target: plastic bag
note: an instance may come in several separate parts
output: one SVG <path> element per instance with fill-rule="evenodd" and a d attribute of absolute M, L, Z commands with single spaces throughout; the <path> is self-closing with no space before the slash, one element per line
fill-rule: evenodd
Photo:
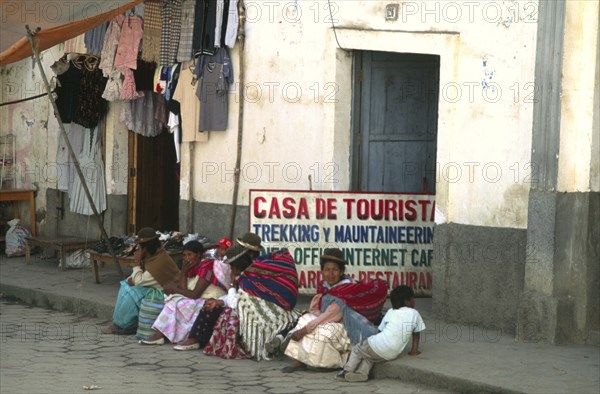
<path fill-rule="evenodd" d="M 66 256 L 66 268 L 76 269 L 77 268 L 87 268 L 91 267 L 91 262 L 89 258 L 83 249 L 78 249 L 80 250 L 76 250 L 68 252 Z M 59 262 L 59 268 L 61 266 Z"/>
<path fill-rule="evenodd" d="M 21 220 L 17 219 L 14 219 L 8 222 L 10 227 L 6 233 L 5 240 L 6 243 L 5 252 L 8 257 L 14 257 L 21 256 L 25 255 L 26 243 L 25 238 L 32 236 L 29 230 L 19 224 Z"/>

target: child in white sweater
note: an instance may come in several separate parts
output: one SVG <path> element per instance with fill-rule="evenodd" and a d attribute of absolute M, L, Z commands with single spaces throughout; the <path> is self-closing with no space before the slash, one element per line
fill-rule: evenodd
<path fill-rule="evenodd" d="M 388 310 L 379 327 L 380 332 L 364 340 L 353 348 L 349 358 L 342 371 L 336 375 L 336 379 L 351 382 L 363 382 L 368 380 L 370 371 L 374 363 L 392 360 L 398 357 L 412 338 L 412 347 L 408 354 L 414 356 L 420 354 L 418 349 L 420 334 L 426 327 L 418 311 L 414 309 L 415 304 L 413 288 L 403 285 L 394 288 L 390 294 L 392 309 Z"/>

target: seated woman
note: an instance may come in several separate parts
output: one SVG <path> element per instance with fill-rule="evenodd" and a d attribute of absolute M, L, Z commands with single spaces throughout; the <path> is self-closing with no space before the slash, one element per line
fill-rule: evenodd
<path fill-rule="evenodd" d="M 228 280 L 228 294 L 217 299 L 213 299 L 207 300 L 203 308 L 195 320 L 191 329 L 188 339 L 175 346 L 174 350 L 184 351 L 204 348 L 211 338 L 215 324 L 227 307 L 228 309 L 237 305 L 237 288 L 231 284 L 236 282 L 239 275 L 252 264 L 252 256 L 248 250 L 239 245 L 234 245 L 227 250 L 225 262 L 230 266 L 230 276 Z M 237 358 L 237 352 L 234 357 L 228 358 Z"/>
<path fill-rule="evenodd" d="M 174 343 L 184 340 L 191 329 L 193 323 L 204 305 L 206 299 L 216 298 L 225 294 L 228 287 L 229 278 L 223 283 L 218 279 L 214 272 L 215 265 L 224 264 L 220 260 L 208 259 L 201 261 L 204 250 L 202 244 L 197 241 L 191 241 L 183 246 L 183 265 L 178 285 L 164 289 L 169 295 L 165 300 L 165 304 L 152 327 L 156 333 L 139 343 L 150 345 L 161 345 L 165 343 L 165 338 Z"/>
<path fill-rule="evenodd" d="M 344 274 L 346 263 L 341 249 L 326 249 L 320 259 L 321 270 L 323 280 L 311 302 L 309 313 L 302 316 L 297 326 L 289 334 L 290 340 L 285 351 L 286 355 L 294 359 L 292 365 L 283 369 L 282 372 L 292 372 L 309 366 L 319 368 L 341 368 L 345 364 L 351 346 L 378 332 L 377 328 L 371 322 L 379 319 L 387 296 L 387 285 L 381 279 L 370 282 L 355 282 Z"/>
<path fill-rule="evenodd" d="M 293 327 L 299 314 L 292 310 L 296 303 L 298 291 L 298 281 L 295 263 L 288 251 L 278 251 L 257 259 L 237 276 L 232 273 L 232 287 L 226 297 L 213 301 L 209 301 L 197 320 L 190 336 L 196 338 L 203 336 L 204 340 L 211 339 L 205 349 L 206 354 L 219 356 L 227 359 L 252 357 L 258 360 L 267 357 L 264 347 L 265 342 L 271 340 L 277 332 Z M 241 255 L 235 257 L 247 256 L 254 259 L 262 249 L 259 236 L 249 233 L 238 239 L 238 245 L 229 250 L 235 255 L 234 248 L 240 250 Z M 211 323 L 207 326 L 214 325 L 214 330 L 209 333 L 205 323 L 214 321 L 214 310 L 218 310 L 220 314 L 216 323 Z M 230 262 L 235 260 L 228 258 Z"/>
<path fill-rule="evenodd" d="M 120 282 L 120 288 L 113 314 L 113 324 L 101 332 L 105 334 L 115 334 L 124 335 L 135 334 L 138 322 L 138 316 L 141 302 L 147 292 L 157 288 L 161 293 L 163 288 L 172 284 L 178 278 L 179 270 L 176 264 L 162 247 L 155 230 L 148 227 L 140 230 L 136 241 L 137 248 L 134 254 L 135 266 L 130 277 Z"/>

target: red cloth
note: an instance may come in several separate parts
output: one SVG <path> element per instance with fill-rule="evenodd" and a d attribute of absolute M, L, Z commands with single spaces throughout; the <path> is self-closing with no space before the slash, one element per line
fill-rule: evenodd
<path fill-rule="evenodd" d="M 321 294 L 327 294 L 339 298 L 351 308 L 362 315 L 370 321 L 376 321 L 381 317 L 382 309 L 387 297 L 387 284 L 382 280 L 377 279 L 367 282 L 357 282 L 338 285 L 330 289 L 325 288 L 321 282 L 316 291 Z"/>
<path fill-rule="evenodd" d="M 218 280 L 213 271 L 214 261 L 213 259 L 207 259 L 202 261 L 197 265 L 188 271 L 187 275 L 188 279 L 197 276 L 204 279 L 211 284 L 222 288 L 226 290 L 222 284 Z"/>

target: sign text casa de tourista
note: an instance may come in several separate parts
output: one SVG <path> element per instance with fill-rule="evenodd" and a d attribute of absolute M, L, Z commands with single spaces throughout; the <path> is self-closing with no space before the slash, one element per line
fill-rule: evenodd
<path fill-rule="evenodd" d="M 344 250 L 347 262 L 346 273 L 359 280 L 378 278 L 388 282 L 390 289 L 401 284 L 412 286 L 418 295 L 431 296 L 431 267 L 433 246 L 435 195 L 426 194 L 366 193 L 307 191 L 250 190 L 250 230 L 260 236 L 267 251 L 288 248 L 297 263 L 301 293 L 314 293 L 320 278 L 319 257 L 327 247 L 337 247 Z"/>

